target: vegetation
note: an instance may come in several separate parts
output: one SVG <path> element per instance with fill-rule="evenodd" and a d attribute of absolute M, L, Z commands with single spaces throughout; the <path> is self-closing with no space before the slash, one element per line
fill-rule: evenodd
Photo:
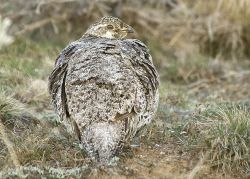
<path fill-rule="evenodd" d="M 83 1 L 77 0 L 67 1 L 32 1 L 0 0 L 0 38 L 0 178 L 8 178 L 21 177 L 34 178 L 38 176 L 50 178 L 78 178 L 83 177 L 106 178 L 110 177 L 173 178 L 246 178 L 250 176 L 250 56 L 248 48 L 250 44 L 250 25 L 248 20 L 250 16 L 250 0 L 213 0 L 205 2 L 201 1 L 178 0 L 166 1 L 118 1 Z M 47 78 L 53 67 L 55 59 L 65 45 L 81 36 L 85 29 L 98 18 L 104 15 L 114 15 L 119 16 L 136 29 L 137 34 L 131 37 L 140 39 L 148 45 L 161 77 L 160 102 L 155 122 L 151 125 L 140 139 L 140 147 L 125 148 L 115 165 L 104 168 L 98 168 L 92 164 L 78 145 L 77 140 L 73 137 L 68 135 L 64 128 L 57 121 L 57 117 L 52 108 L 47 90 Z"/>
<path fill-rule="evenodd" d="M 249 134 L 250 130 L 249 129 L 249 104 L 217 104 L 211 107 L 208 107 L 203 111 L 199 113 L 188 119 L 185 123 L 179 122 L 171 126 L 167 131 L 167 133 L 178 141 L 180 141 L 182 146 L 191 152 L 197 152 L 197 150 L 203 153 L 205 157 L 204 163 L 212 167 L 218 168 L 216 170 L 222 170 L 226 175 L 229 171 L 245 173 L 249 173 L 249 158 L 249 138 L 250 140 Z"/>

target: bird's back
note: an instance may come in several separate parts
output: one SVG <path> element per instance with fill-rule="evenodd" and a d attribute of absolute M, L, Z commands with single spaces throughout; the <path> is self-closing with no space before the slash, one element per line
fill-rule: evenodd
<path fill-rule="evenodd" d="M 69 128 L 77 128 L 78 135 L 87 150 L 93 156 L 106 159 L 113 155 L 124 141 L 132 138 L 139 129 L 150 122 L 156 109 L 158 101 L 158 75 L 152 63 L 151 56 L 148 54 L 146 46 L 137 40 L 122 40 L 91 37 L 85 37 L 71 44 L 64 50 L 57 60 L 55 68 L 50 77 L 50 90 L 56 110 L 60 117 Z"/>

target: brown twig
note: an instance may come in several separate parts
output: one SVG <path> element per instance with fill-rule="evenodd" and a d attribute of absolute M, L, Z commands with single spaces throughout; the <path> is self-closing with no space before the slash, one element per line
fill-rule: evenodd
<path fill-rule="evenodd" d="M 207 159 L 208 155 L 208 153 L 205 153 L 204 157 L 203 155 L 202 157 L 197 164 L 192 170 L 189 174 L 187 178 L 188 179 L 193 179 L 197 173 L 203 169 L 204 167 L 204 163 Z"/>
<path fill-rule="evenodd" d="M 0 120 L 0 132 L 2 141 L 3 141 L 7 148 L 9 152 L 9 153 L 14 165 L 15 165 L 16 168 L 20 168 L 21 166 L 15 151 L 13 146 L 8 137 L 7 133 L 5 132 L 5 128 L 3 124 L 1 118 Z"/>
<path fill-rule="evenodd" d="M 26 33 L 30 32 L 34 30 L 42 27 L 43 26 L 44 26 L 49 23 L 54 23 L 52 22 L 56 19 L 58 21 L 63 21 L 67 19 L 67 16 L 65 15 L 61 15 L 63 16 L 57 17 L 51 18 L 51 17 L 43 19 L 39 21 L 26 25 L 27 26 L 23 29 L 15 33 L 15 35 L 20 36 Z"/>

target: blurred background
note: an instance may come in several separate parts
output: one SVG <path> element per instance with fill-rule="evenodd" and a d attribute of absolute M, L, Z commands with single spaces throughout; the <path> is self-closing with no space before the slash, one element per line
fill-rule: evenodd
<path fill-rule="evenodd" d="M 56 57 L 65 46 L 71 42 L 80 38 L 88 27 L 103 16 L 112 15 L 120 18 L 135 29 L 136 33 L 129 37 L 140 39 L 149 47 L 154 63 L 160 74 L 161 81 L 160 94 L 160 104 L 155 123 L 151 126 L 152 136 L 144 140 L 146 148 L 150 146 L 163 155 L 162 160 L 170 155 L 178 158 L 183 161 L 177 169 L 175 161 L 169 163 L 170 167 L 169 177 L 180 175 L 185 176 L 195 168 L 195 162 L 199 161 L 204 151 L 208 153 L 206 160 L 212 165 L 222 169 L 224 173 L 236 169 L 236 176 L 242 175 L 249 176 L 250 170 L 250 155 L 249 151 L 250 143 L 250 113 L 250 17 L 250 0 L 211 0 L 207 1 L 193 0 L 0 0 L 0 117 L 10 139 L 16 146 L 16 159 L 20 165 L 30 165 L 39 163 L 43 166 L 56 166 L 55 161 L 61 160 L 62 166 L 75 167 L 80 166 L 81 162 L 71 161 L 73 152 L 78 154 L 78 149 L 72 148 L 64 155 L 63 146 L 55 156 L 53 149 L 65 144 L 57 139 L 51 139 L 51 136 L 60 136 L 55 121 L 56 117 L 53 111 L 47 89 L 47 78 L 51 71 Z M 13 158 L 8 153 L 6 146 L 3 141 L 1 146 L 5 149 L 0 154 L 3 159 L 0 163 L 0 169 L 4 171 L 12 165 Z M 161 170 L 147 177 L 165 176 L 165 163 Z M 199 175 L 205 177 L 209 173 L 213 173 L 215 178 L 222 176 L 209 169 Z M 47 126 L 48 132 L 33 129 L 33 125 Z M 148 163 L 152 163 L 160 156 L 149 153 Z M 147 170 L 147 165 L 142 169 L 136 168 L 135 176 L 140 176 L 140 170 Z M 230 135 L 221 131 L 221 127 L 233 131 Z M 34 145 L 35 140 L 42 141 L 43 147 Z M 244 136 L 239 142 L 234 135 Z M 217 132 L 210 128 L 217 124 Z M 51 148 L 51 143 L 56 143 L 57 147 Z M 162 145 L 161 152 L 155 145 Z M 142 147 L 139 152 L 149 151 Z M 138 158 L 135 158 L 130 162 L 134 164 Z M 19 138 L 24 134 L 30 137 Z M 158 167 L 155 163 L 152 171 Z M 240 159 L 232 157 L 240 155 Z M 242 126 L 239 132 L 237 126 Z M 214 141 L 221 141 L 220 145 Z M 239 120 L 245 122 L 239 124 Z M 126 175 L 122 171 L 120 175 Z"/>
<path fill-rule="evenodd" d="M 137 33 L 134 37 L 140 39 L 148 45 L 154 58 L 154 62 L 158 69 L 162 71 L 161 76 L 172 81 L 191 82 L 203 77 L 208 77 L 212 75 L 228 71 L 222 61 L 242 61 L 248 58 L 250 54 L 248 47 L 250 44 L 250 24 L 249 20 L 250 13 L 249 9 L 250 3 L 248 0 L 212 0 L 207 2 L 192 0 L 151 0 L 145 1 L 141 0 L 137 1 L 129 0 L 98 0 L 93 1 L 81 0 L 43 0 L 39 1 L 33 0 L 20 1 L 14 0 L 1 0 L 0 10 L 2 21 L 11 21 L 7 28 L 2 28 L 3 31 L 12 37 L 12 41 L 20 38 L 37 42 L 35 43 L 48 42 L 63 47 L 70 42 L 80 38 L 84 33 L 88 26 L 103 16 L 110 15 L 119 17 L 136 29 Z"/>

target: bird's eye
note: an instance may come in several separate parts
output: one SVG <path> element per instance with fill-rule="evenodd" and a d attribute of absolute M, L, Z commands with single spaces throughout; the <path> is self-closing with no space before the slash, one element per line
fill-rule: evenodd
<path fill-rule="evenodd" d="M 108 30 L 109 29 L 113 29 L 114 28 L 113 25 L 107 25 Z"/>

